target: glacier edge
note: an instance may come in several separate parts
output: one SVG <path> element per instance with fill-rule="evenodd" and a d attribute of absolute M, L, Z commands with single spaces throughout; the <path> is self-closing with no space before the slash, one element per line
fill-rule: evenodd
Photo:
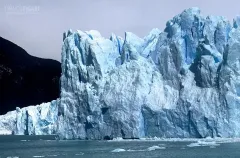
<path fill-rule="evenodd" d="M 62 51 L 62 62 L 61 93 L 60 98 L 56 101 L 35 107 L 30 107 L 23 109 L 18 109 L 1 117 L 11 121 L 4 121 L 0 118 L 0 127 L 11 131 L 15 134 L 56 134 L 62 139 L 111 139 L 119 137 L 126 138 L 158 137 L 165 138 L 196 138 L 219 137 L 240 137 L 240 63 L 239 59 L 240 43 L 239 17 L 235 18 L 233 28 L 228 20 L 220 16 L 203 16 L 198 8 L 190 8 L 168 21 L 164 32 L 154 28 L 147 37 L 141 38 L 127 31 L 124 38 L 112 34 L 109 39 L 103 38 L 99 32 L 94 30 L 84 32 L 79 30 L 75 32 L 71 30 L 64 33 Z M 44 110 L 40 114 L 39 107 Z"/>

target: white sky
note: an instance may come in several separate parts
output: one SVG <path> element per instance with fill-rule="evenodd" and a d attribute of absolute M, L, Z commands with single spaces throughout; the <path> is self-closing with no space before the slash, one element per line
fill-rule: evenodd
<path fill-rule="evenodd" d="M 109 37 L 112 32 L 123 37 L 125 31 L 130 31 L 142 37 L 148 34 L 149 31 L 153 28 L 158 28 L 163 30 L 167 21 L 184 10 L 191 7 L 199 7 L 204 15 L 221 15 L 227 17 L 231 22 L 234 17 L 240 13 L 240 0 L 156 0 L 0 0 L 0 36 L 1 36 L 19 45 L 32 55 L 45 58 L 52 58 L 60 61 L 61 55 L 62 36 L 63 32 L 71 28 L 74 30 L 79 29 L 85 31 L 93 29 L 99 31 L 104 37 Z"/>

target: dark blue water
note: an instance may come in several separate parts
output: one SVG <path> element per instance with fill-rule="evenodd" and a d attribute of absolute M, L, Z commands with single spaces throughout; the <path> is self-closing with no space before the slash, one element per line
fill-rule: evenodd
<path fill-rule="evenodd" d="M 240 143 L 222 143 L 218 144 L 212 143 L 208 144 L 205 146 L 199 146 L 193 142 L 178 142 L 156 141 L 62 141 L 52 140 L 55 138 L 52 136 L 43 137 L 35 136 L 0 136 L 0 158 L 34 158 L 38 157 L 53 158 L 109 158 L 175 158 L 182 158 L 186 157 L 193 158 L 240 158 Z"/>

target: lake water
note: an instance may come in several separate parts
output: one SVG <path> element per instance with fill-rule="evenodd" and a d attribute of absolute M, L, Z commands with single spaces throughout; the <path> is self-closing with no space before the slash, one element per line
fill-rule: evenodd
<path fill-rule="evenodd" d="M 240 158 L 240 142 L 222 141 L 213 141 L 215 140 L 207 141 L 203 140 L 199 141 L 198 140 L 188 141 L 163 141 L 157 140 L 151 141 L 147 140 L 133 141 L 84 141 L 74 140 L 63 141 L 53 140 L 55 136 L 0 136 L 0 158 L 35 158 L 39 157 L 52 158 L 109 158 L 182 158 L 186 157 L 193 158 Z"/>

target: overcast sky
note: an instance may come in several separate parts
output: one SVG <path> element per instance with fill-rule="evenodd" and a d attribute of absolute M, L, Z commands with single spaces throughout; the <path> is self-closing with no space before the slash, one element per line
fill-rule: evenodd
<path fill-rule="evenodd" d="M 29 54 L 40 57 L 56 59 L 60 61 L 61 55 L 62 36 L 63 32 L 71 28 L 74 30 L 79 29 L 85 31 L 93 29 L 99 31 L 105 37 L 109 37 L 112 32 L 123 37 L 125 31 L 129 31 L 133 32 L 141 37 L 145 36 L 153 28 L 158 28 L 163 30 L 167 21 L 184 10 L 190 7 L 199 7 L 204 15 L 221 15 L 227 17 L 231 22 L 234 17 L 240 13 L 240 0 L 0 0 L 0 36 L 1 36 L 17 44 L 26 50 Z"/>

